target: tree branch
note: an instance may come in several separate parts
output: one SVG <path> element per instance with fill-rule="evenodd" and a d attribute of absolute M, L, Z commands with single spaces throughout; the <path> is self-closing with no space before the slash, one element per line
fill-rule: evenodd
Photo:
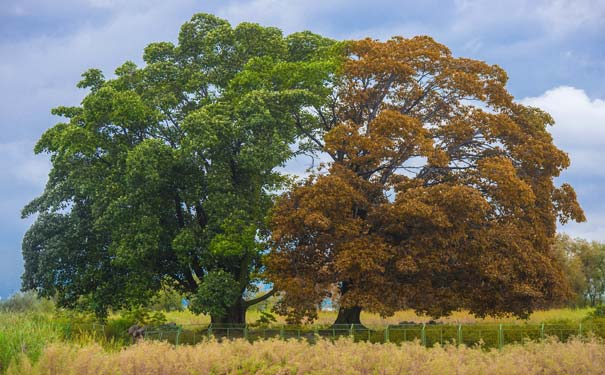
<path fill-rule="evenodd" d="M 274 295 L 277 291 L 276 289 L 272 289 L 272 290 L 265 294 L 259 297 L 252 299 L 253 300 L 244 301 L 246 307 L 248 307 L 254 305 L 263 301 Z"/>

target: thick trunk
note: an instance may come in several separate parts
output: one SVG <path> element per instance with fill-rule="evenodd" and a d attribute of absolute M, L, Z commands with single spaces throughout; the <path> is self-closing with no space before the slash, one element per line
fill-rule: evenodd
<path fill-rule="evenodd" d="M 244 301 L 240 299 L 233 305 L 228 308 L 226 314 L 223 316 L 211 316 L 211 323 L 220 325 L 221 324 L 237 325 L 238 324 L 245 324 L 246 320 L 246 313 L 247 307 Z"/>
<path fill-rule="evenodd" d="M 339 310 L 338 315 L 333 325 L 339 325 L 343 324 L 349 325 L 353 324 L 357 325 L 361 325 L 360 315 L 362 310 L 362 308 L 358 306 L 355 306 L 346 308 L 341 307 Z"/>

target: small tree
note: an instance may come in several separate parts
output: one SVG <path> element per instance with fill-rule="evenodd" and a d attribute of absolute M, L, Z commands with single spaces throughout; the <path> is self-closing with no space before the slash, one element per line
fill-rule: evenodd
<path fill-rule="evenodd" d="M 340 308 L 336 323 L 359 324 L 361 309 L 388 315 L 404 307 L 437 317 L 463 307 L 478 315 L 511 313 L 524 318 L 535 308 L 566 295 L 569 288 L 551 250 L 557 221 L 585 220 L 572 187 L 566 184 L 556 188 L 552 179 L 570 164 L 567 155 L 555 147 L 547 128 L 554 120 L 541 110 L 517 104 L 505 88 L 507 76 L 501 68 L 471 59 L 453 57 L 447 48 L 428 37 L 396 38 L 383 42 L 368 39 L 349 43 L 333 105 L 333 119 L 306 133 L 311 141 L 331 159 L 307 180 L 283 196 L 272 215 L 273 247 L 269 264 L 272 279 L 278 289 L 286 291 L 280 309 L 295 319 L 315 316 L 317 306 L 325 297 L 337 300 Z"/>

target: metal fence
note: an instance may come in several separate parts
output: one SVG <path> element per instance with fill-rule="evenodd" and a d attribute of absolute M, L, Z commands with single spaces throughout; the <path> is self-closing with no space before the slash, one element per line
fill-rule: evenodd
<path fill-rule="evenodd" d="M 196 344 L 212 338 L 218 340 L 244 339 L 251 342 L 270 338 L 307 340 L 312 343 L 320 338 L 333 340 L 343 337 L 349 337 L 356 341 L 366 341 L 374 343 L 399 343 L 416 341 L 427 347 L 448 344 L 501 348 L 507 344 L 520 343 L 543 340 L 552 336 L 564 342 L 574 338 L 600 337 L 605 339 L 605 324 L 551 324 L 544 323 L 540 324 L 412 324 L 392 325 L 376 328 L 370 328 L 359 325 L 309 326 L 287 326 L 256 327 L 247 325 L 183 325 L 168 329 L 149 329 L 145 331 L 145 338 L 170 342 L 176 345 L 185 344 Z"/>

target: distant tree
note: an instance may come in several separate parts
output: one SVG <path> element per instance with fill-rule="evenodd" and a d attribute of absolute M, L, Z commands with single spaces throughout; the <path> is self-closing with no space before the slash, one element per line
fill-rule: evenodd
<path fill-rule="evenodd" d="M 564 270 L 572 286 L 574 300 L 579 301 L 594 307 L 605 302 L 605 244 L 599 243 L 595 241 L 590 242 L 579 238 L 574 239 L 566 235 L 558 235 L 556 239 L 555 247 L 559 252 L 564 254 L 562 261 Z"/>
<path fill-rule="evenodd" d="M 272 295 L 272 291 L 253 299 L 245 299 L 262 277 L 267 228 L 265 218 L 275 193 L 286 179 L 274 170 L 294 155 L 291 147 L 299 131 L 296 126 L 316 121 L 310 109 L 322 105 L 330 91 L 325 84 L 335 67 L 327 50 L 334 42 L 306 31 L 284 37 L 279 29 L 244 22 L 233 29 L 225 20 L 199 13 L 181 27 L 177 45 L 167 42 L 152 43 L 145 48 L 143 68 L 129 61 L 115 70 L 115 78 L 106 79 L 98 69 L 87 70 L 78 86 L 91 90 L 78 107 L 57 107 L 52 113 L 68 118 L 45 132 L 35 147 L 36 153 L 46 152 L 51 155 L 52 167 L 44 193 L 23 208 L 23 216 L 39 215 L 22 242 L 25 267 L 23 290 L 35 289 L 45 296 L 55 296 L 60 306 L 83 306 L 103 317 L 109 310 L 149 304 L 152 296 L 166 284 L 189 297 L 192 311 L 210 314 L 214 323 L 244 323 L 246 308 Z"/>
<path fill-rule="evenodd" d="M 330 161 L 282 198 L 272 214 L 273 248 L 268 265 L 275 287 L 285 291 L 280 309 L 294 320 L 316 317 L 317 305 L 326 298 L 335 299 L 340 307 L 336 323 L 359 324 L 362 309 L 387 315 L 405 307 L 437 317 L 463 307 L 480 316 L 510 313 L 523 317 L 548 301 L 564 298 L 570 289 L 552 251 L 557 221 L 585 220 L 571 185 L 554 186 L 553 178 L 569 165 L 568 156 L 554 145 L 547 128 L 554 120 L 544 111 L 515 103 L 505 88 L 507 74 L 499 67 L 470 59 L 453 57 L 449 49 L 428 37 L 396 38 L 383 42 L 369 39 L 348 43 L 332 107 L 334 116 L 306 133 L 316 150 L 324 151 Z"/>
<path fill-rule="evenodd" d="M 586 304 L 585 295 L 587 288 L 587 281 L 584 272 L 584 267 L 581 260 L 577 255 L 577 241 L 566 235 L 558 234 L 553 245 L 554 254 L 567 280 L 570 287 L 570 293 L 567 299 L 564 301 L 565 305 L 575 307 L 583 306 Z"/>

